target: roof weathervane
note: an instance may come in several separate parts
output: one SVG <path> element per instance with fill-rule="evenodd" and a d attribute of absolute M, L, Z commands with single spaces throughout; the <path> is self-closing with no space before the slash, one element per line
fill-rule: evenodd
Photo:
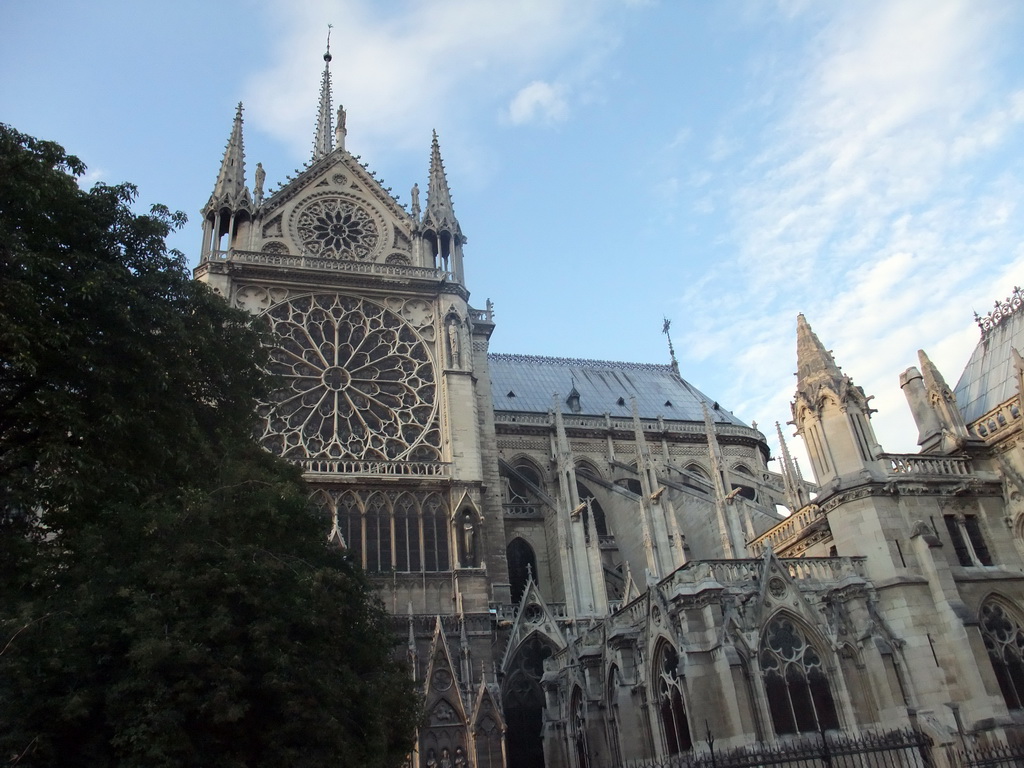
<path fill-rule="evenodd" d="M 334 26 L 332 24 L 328 24 L 328 29 L 326 51 L 323 57 L 325 61 L 329 63 L 332 59 L 332 56 L 330 52 L 330 38 L 331 30 Z"/>

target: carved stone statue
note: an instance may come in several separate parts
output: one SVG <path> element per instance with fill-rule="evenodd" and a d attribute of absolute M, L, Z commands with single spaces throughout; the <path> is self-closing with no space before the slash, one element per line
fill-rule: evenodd
<path fill-rule="evenodd" d="M 441 759 L 440 759 L 439 768 L 452 768 L 451 754 L 448 748 L 446 747 L 442 749 Z"/>
<path fill-rule="evenodd" d="M 449 347 L 449 360 L 451 368 L 461 368 L 461 355 L 460 324 L 459 320 L 457 316 L 452 315 L 448 319 L 446 328 Z"/>
<path fill-rule="evenodd" d="M 420 194 L 418 184 L 414 184 L 411 191 L 411 212 L 415 221 L 419 222 L 421 210 L 419 196 Z"/>
<path fill-rule="evenodd" d="M 474 567 L 476 564 L 475 551 L 475 533 L 474 518 L 472 512 L 465 510 L 462 516 L 462 534 L 463 556 L 463 567 Z"/>
<path fill-rule="evenodd" d="M 454 764 L 455 768 L 469 768 L 465 753 L 462 747 L 458 746 L 455 751 Z"/>
<path fill-rule="evenodd" d="M 255 203 L 258 205 L 262 202 L 264 193 L 264 186 L 266 175 L 261 162 L 256 165 L 255 175 L 254 198 Z"/>
<path fill-rule="evenodd" d="M 428 751 L 425 766 L 427 768 L 437 768 L 438 764 L 435 751 L 432 748 Z"/>

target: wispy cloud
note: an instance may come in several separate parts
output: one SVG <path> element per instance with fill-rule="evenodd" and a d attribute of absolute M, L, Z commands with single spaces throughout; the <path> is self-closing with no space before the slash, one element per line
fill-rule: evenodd
<path fill-rule="evenodd" d="M 1003 87 L 992 74 L 998 47 L 1001 6 L 954 0 L 935 2 L 908 0 L 835 6 L 836 14 L 822 23 L 810 45 L 793 60 L 797 86 L 788 102 L 762 129 L 755 144 L 738 149 L 747 165 L 735 172 L 731 198 L 738 272 L 743 275 L 728 293 L 688 297 L 704 304 L 709 320 L 693 334 L 698 355 L 737 338 L 746 340 L 731 366 L 732 400 L 738 412 L 760 415 L 766 424 L 786 414 L 793 386 L 795 313 L 804 311 L 826 345 L 835 348 L 838 361 L 876 400 L 881 444 L 891 450 L 912 450 L 916 434 L 897 384 L 898 373 L 916 361 L 915 349 L 924 345 L 954 382 L 976 339 L 969 314 L 982 296 L 1005 294 L 1021 266 L 1023 227 L 1013 215 L 1024 188 L 1021 177 L 992 171 L 993 161 L 1024 123 L 1023 81 Z M 732 300 L 737 293 L 750 297 L 742 305 Z M 792 5 L 795 24 L 801 21 L 800 8 Z M 1010 283 L 995 287 L 996 275 Z"/>
<path fill-rule="evenodd" d="M 306 152 L 311 138 L 327 22 L 334 22 L 332 41 L 334 92 L 348 110 L 350 134 L 358 135 L 360 148 L 371 153 L 378 144 L 391 150 L 422 146 L 424 128 L 454 126 L 483 104 L 492 104 L 496 121 L 503 112 L 513 123 L 563 119 L 568 107 L 566 84 L 553 85 L 548 73 L 570 67 L 588 52 L 587 42 L 604 37 L 597 29 L 608 1 L 581 4 L 566 0 L 527 0 L 515 3 L 449 0 L 381 6 L 368 0 L 308 0 L 271 3 L 267 22 L 279 30 L 277 47 L 268 53 L 269 66 L 249 80 L 246 99 L 249 118 L 277 138 L 291 145 L 298 156 Z"/>
<path fill-rule="evenodd" d="M 532 82 L 517 92 L 510 102 L 508 110 L 508 118 L 513 124 L 542 123 L 548 124 L 564 121 L 568 115 L 568 105 L 564 96 L 562 87 L 538 80 Z"/>

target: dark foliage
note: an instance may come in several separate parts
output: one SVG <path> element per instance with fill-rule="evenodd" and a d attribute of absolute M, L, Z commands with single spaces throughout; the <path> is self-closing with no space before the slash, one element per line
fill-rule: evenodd
<path fill-rule="evenodd" d="M 250 438 L 254 401 L 263 391 L 261 337 L 244 315 L 189 278 L 182 254 L 165 249 L 164 236 L 184 218 L 159 207 L 143 217 L 130 211 L 135 190 L 130 185 L 78 188 L 83 165 L 58 146 L 0 126 L 0 759 L 21 766 L 386 766 L 398 764 L 411 742 L 418 706 L 407 671 L 392 661 L 392 625 L 360 572 L 324 542 L 324 526 L 307 505 L 308 493 L 296 469 L 255 448 Z"/>

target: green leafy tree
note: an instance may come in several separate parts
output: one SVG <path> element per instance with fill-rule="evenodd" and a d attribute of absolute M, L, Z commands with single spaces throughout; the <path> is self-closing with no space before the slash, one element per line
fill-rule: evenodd
<path fill-rule="evenodd" d="M 262 335 L 236 310 L 189 277 L 182 254 L 167 249 L 163 238 L 184 218 L 157 206 L 149 216 L 132 213 L 133 186 L 78 187 L 84 165 L 53 142 L 39 141 L 0 124 L 0 759 L 21 766 L 393 766 L 399 764 L 412 741 L 419 705 L 407 670 L 393 660 L 393 626 L 360 571 L 324 540 L 323 522 L 312 510 L 298 469 L 263 452 L 249 439 L 255 402 L 264 391 Z"/>

